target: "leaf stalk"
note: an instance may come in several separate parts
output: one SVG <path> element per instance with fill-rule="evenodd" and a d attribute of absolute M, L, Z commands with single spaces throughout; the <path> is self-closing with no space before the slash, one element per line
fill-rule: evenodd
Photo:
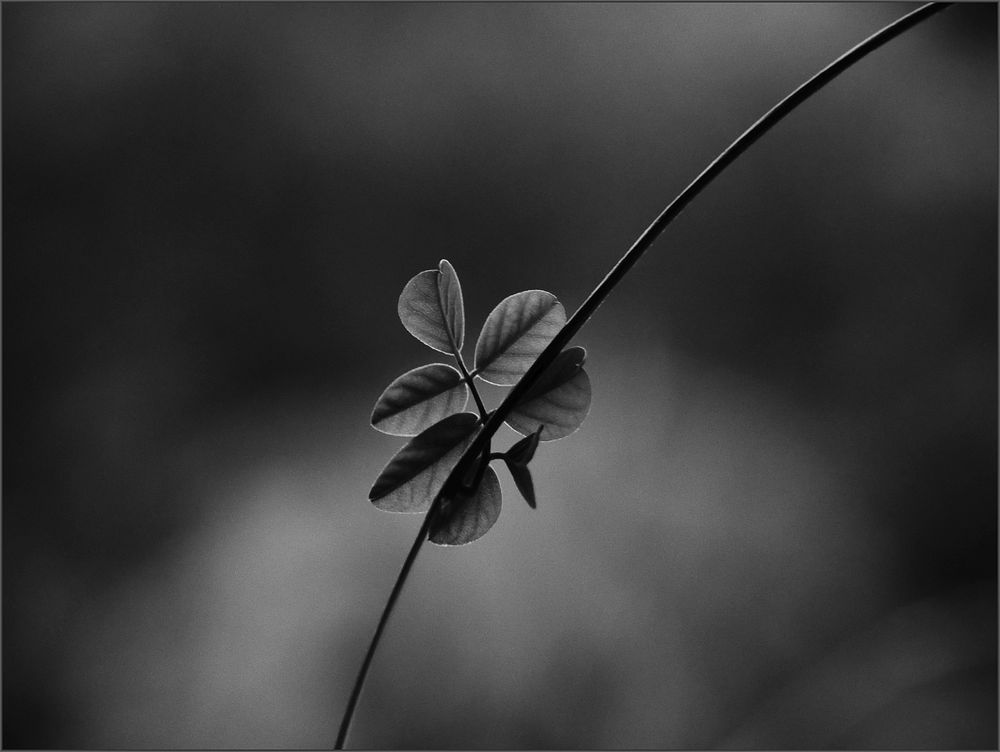
<path fill-rule="evenodd" d="M 459 368 L 464 380 L 470 389 L 480 414 L 480 422 L 484 424 L 488 421 L 489 414 L 481 398 L 474 380 L 474 373 L 469 372 L 460 351 L 456 347 L 454 352 Z"/>

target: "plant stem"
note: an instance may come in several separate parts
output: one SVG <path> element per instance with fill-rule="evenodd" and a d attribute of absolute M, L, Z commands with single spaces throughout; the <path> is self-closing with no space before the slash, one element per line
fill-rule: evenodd
<path fill-rule="evenodd" d="M 934 14 L 948 7 L 951 3 L 928 3 L 895 21 L 869 37 L 838 58 L 793 91 L 760 118 L 717 157 L 656 217 L 549 343 L 536 360 L 495 411 L 487 413 L 462 359 L 455 349 L 463 376 L 471 387 L 485 425 L 459 461 L 445 485 L 449 486 L 473 458 L 481 454 L 514 406 L 598 308 L 608 295 L 674 218 L 727 167 L 770 129 L 829 82 L 874 50 Z M 335 749 L 342 749 L 367 672 L 389 616 L 429 530 L 443 494 L 439 493 L 432 502 L 387 602 L 356 680 L 339 731 Z"/>
<path fill-rule="evenodd" d="M 476 453 L 482 445 L 480 441 L 496 432 L 515 405 L 597 309 L 608 295 L 663 231 L 697 195 L 701 193 L 719 174 L 776 124 L 824 86 L 861 59 L 895 37 L 934 14 L 948 7 L 950 3 L 932 3 L 922 6 L 878 31 L 835 60 L 789 94 L 754 123 L 701 172 L 656 218 L 639 237 L 555 336 L 491 416 L 484 429 L 467 451 Z"/>
<path fill-rule="evenodd" d="M 450 324 L 445 327 L 452 353 L 456 360 L 462 376 L 471 391 L 479 411 L 481 424 L 485 424 L 488 418 L 488 413 L 482 400 L 474 381 L 473 376 L 468 370 L 461 353 L 461 348 L 457 342 L 453 333 Z M 444 311 L 447 307 L 441 293 L 440 287 L 438 287 L 438 304 Z"/>
<path fill-rule="evenodd" d="M 488 417 L 488 413 L 482 400 L 475 383 L 473 375 L 468 370 L 460 353 L 456 348 L 454 353 L 461 373 L 464 379 L 471 391 L 480 414 L 480 422 L 486 424 Z"/>
<path fill-rule="evenodd" d="M 384 608 L 361 666 L 341 722 L 335 746 L 336 751 L 343 748 L 354 711 L 362 690 L 368 670 L 383 632 L 422 545 L 429 531 L 433 517 L 436 513 L 436 508 L 433 504 L 425 516 L 416 538 L 405 560 Z"/>

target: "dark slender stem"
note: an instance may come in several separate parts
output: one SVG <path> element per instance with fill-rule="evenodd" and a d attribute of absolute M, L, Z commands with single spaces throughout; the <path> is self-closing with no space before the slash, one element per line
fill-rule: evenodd
<path fill-rule="evenodd" d="M 339 730 L 335 745 L 336 750 L 343 749 L 353 714 L 361 693 L 370 666 L 382 634 L 423 543 L 428 534 L 436 509 L 432 507 L 425 516 L 416 538 L 402 567 L 384 608 L 356 679 Z"/>
<path fill-rule="evenodd" d="M 491 447 L 488 441 L 480 457 L 480 460 L 476 468 L 475 475 L 471 483 L 462 485 L 463 492 L 471 494 L 479 487 L 486 469 L 490 462 L 492 456 L 490 452 Z"/>
<path fill-rule="evenodd" d="M 695 178 L 661 213 L 640 236 L 550 342 L 526 373 L 510 391 L 501 405 L 493 412 L 476 441 L 469 447 L 468 452 L 479 452 L 483 442 L 496 432 L 515 405 L 597 309 L 608 295 L 663 231 L 697 195 L 701 193 L 719 174 L 773 127 L 807 99 L 855 63 L 887 42 L 934 14 L 948 7 L 950 3 L 928 3 L 895 21 L 869 37 L 838 58 L 790 93 L 744 132 Z"/>
<path fill-rule="evenodd" d="M 834 61 L 788 95 L 743 133 L 677 196 L 646 229 L 561 329 L 495 411 L 487 414 L 460 355 L 455 350 L 463 375 L 471 386 L 485 424 L 459 461 L 445 485 L 449 487 L 455 478 L 461 478 L 472 460 L 487 450 L 487 461 L 494 458 L 486 447 L 514 406 L 597 309 L 608 295 L 674 218 L 727 167 L 770 129 L 802 103 L 841 73 L 868 54 L 915 25 L 947 7 L 950 3 L 928 3 L 878 31 Z M 342 721 L 335 749 L 342 749 L 367 672 L 385 625 L 419 551 L 427 535 L 443 494 L 439 493 L 432 503 L 390 595 L 361 668 Z"/>

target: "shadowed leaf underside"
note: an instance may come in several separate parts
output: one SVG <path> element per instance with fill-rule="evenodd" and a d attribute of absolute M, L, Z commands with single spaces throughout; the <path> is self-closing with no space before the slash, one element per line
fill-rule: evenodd
<path fill-rule="evenodd" d="M 376 507 L 385 511 L 408 513 L 425 512 L 446 481 L 449 475 L 474 437 L 479 420 L 475 414 L 464 412 L 448 417 L 430 427 L 409 441 L 390 461 L 383 470 L 370 491 L 369 498 Z"/>
<path fill-rule="evenodd" d="M 517 465 L 507 462 L 508 468 L 519 492 L 532 509 L 537 508 L 533 481 L 530 470 L 527 466 Z"/>
<path fill-rule="evenodd" d="M 470 495 L 460 493 L 446 505 L 443 505 L 429 535 L 429 540 L 437 545 L 455 546 L 469 543 L 481 537 L 491 528 L 498 518 L 501 510 L 501 490 L 498 479 L 492 468 L 487 467 L 478 488 Z"/>
<path fill-rule="evenodd" d="M 542 427 L 540 441 L 548 441 L 564 438 L 577 430 L 588 414 L 591 401 L 591 387 L 588 375 L 583 368 L 586 352 L 583 347 L 572 347 L 562 352 L 532 386 L 507 417 L 506 421 L 513 429 L 527 436 Z"/>
<path fill-rule="evenodd" d="M 519 491 L 532 509 L 536 508 L 536 502 L 532 477 L 528 466 L 535 454 L 543 427 L 539 426 L 534 432 L 518 441 L 505 453 L 503 457 Z"/>

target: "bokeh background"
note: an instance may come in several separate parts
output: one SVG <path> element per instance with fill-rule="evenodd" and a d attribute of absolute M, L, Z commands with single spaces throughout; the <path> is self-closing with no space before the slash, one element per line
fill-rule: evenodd
<path fill-rule="evenodd" d="M 3 6 L 3 741 L 5 748 L 329 748 L 366 644 L 420 519 L 377 512 L 366 499 L 372 481 L 402 442 L 368 427 L 371 406 L 398 373 L 438 359 L 398 325 L 395 300 L 408 278 L 448 257 L 462 278 L 471 339 L 498 300 L 523 288 L 549 289 L 572 311 L 658 211 L 728 143 L 789 90 L 866 35 L 914 7 L 906 4 L 642 4 L 7 3 Z M 754 147 L 682 215 L 580 333 L 594 389 L 593 408 L 580 433 L 540 448 L 535 469 L 540 509 L 530 512 L 504 472 L 505 512 L 489 536 L 467 548 L 423 550 L 371 671 L 349 743 L 366 748 L 996 748 L 997 732 L 997 6 L 959 5 L 912 30 L 842 76 Z"/>

